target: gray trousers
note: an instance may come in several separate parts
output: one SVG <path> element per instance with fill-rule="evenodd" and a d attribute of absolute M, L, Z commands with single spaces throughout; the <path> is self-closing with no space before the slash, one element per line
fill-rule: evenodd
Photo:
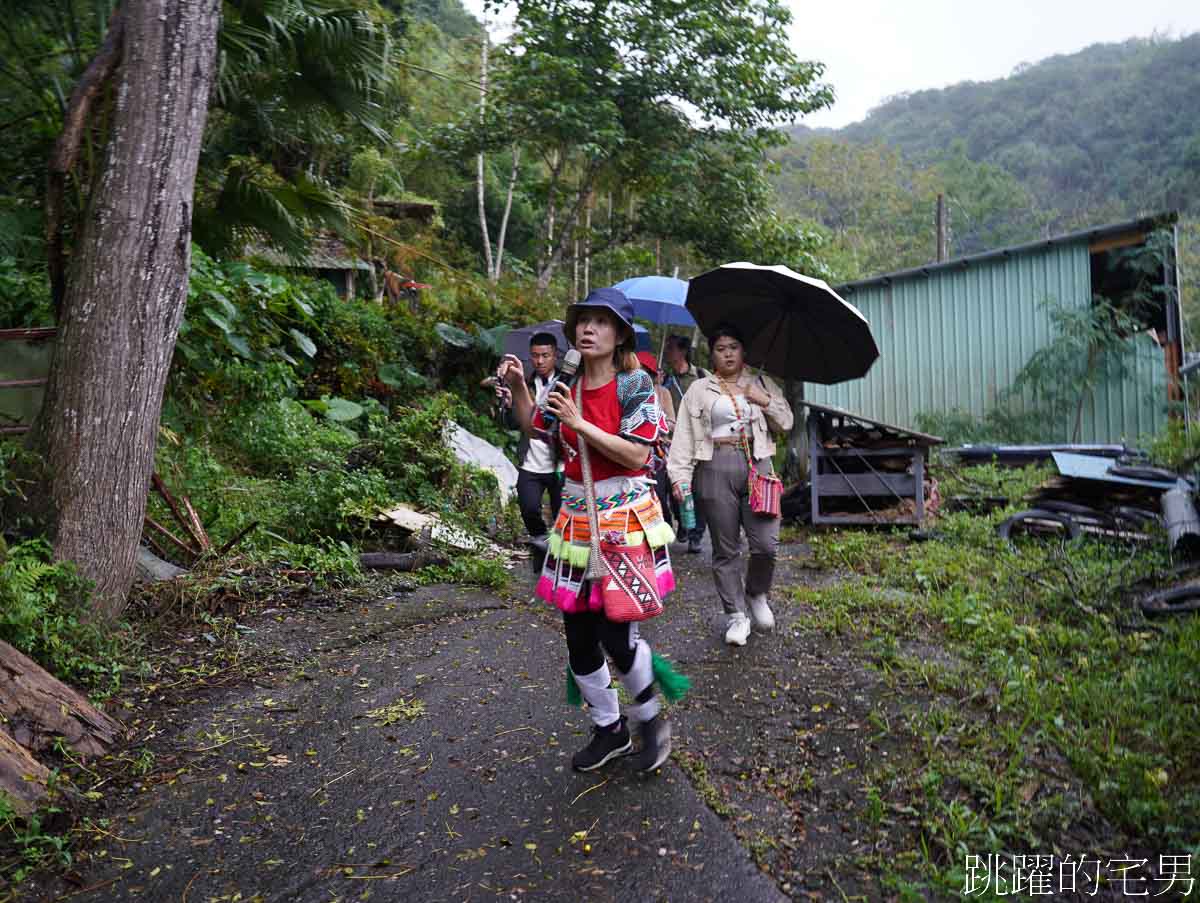
<path fill-rule="evenodd" d="M 745 610 L 745 597 L 768 593 L 773 578 L 779 537 L 780 519 L 760 516 L 751 512 L 749 502 L 748 467 L 744 451 L 739 446 L 714 446 L 713 460 L 697 463 L 694 477 L 698 505 L 703 509 L 712 538 L 714 582 L 726 615 Z M 750 555 L 743 582 L 741 559 L 741 530 L 746 532 Z M 760 472 L 772 473 L 771 459 L 764 459 L 755 463 Z"/>

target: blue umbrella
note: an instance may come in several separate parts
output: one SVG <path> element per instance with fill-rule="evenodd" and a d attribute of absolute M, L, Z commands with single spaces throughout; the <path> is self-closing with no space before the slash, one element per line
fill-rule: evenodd
<path fill-rule="evenodd" d="M 696 326 L 696 320 L 684 306 L 688 290 L 688 282 L 677 278 L 658 276 L 643 276 L 628 279 L 618 283 L 614 287 L 622 291 L 633 304 L 635 316 L 653 323 L 686 326 Z"/>

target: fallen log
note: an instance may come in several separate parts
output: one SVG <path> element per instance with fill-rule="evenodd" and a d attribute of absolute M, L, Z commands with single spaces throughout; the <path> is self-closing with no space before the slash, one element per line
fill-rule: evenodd
<path fill-rule="evenodd" d="M 439 552 L 427 550 L 405 553 L 392 553 L 384 552 L 360 554 L 360 564 L 363 569 L 409 571 L 435 565 L 444 566 L 450 563 L 449 557 Z"/>
<path fill-rule="evenodd" d="M 78 755 L 88 757 L 104 753 L 123 731 L 119 723 L 95 707 L 76 691 L 50 674 L 26 656 L 8 644 L 0 641 L 0 723 L 16 743 L 30 750 L 41 750 L 49 747 L 59 738 Z"/>
<path fill-rule="evenodd" d="M 45 794 L 50 771 L 32 757 L 30 753 L 0 729 L 0 796 L 6 796 L 9 804 L 19 816 L 28 814 Z"/>

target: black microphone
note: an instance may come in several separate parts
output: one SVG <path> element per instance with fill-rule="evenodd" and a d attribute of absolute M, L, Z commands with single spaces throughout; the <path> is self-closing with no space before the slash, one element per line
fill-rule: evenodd
<path fill-rule="evenodd" d="M 573 380 L 581 362 L 580 352 L 576 349 L 569 349 L 564 356 L 558 376 L 546 387 L 538 400 L 537 406 L 542 412 L 545 429 L 549 431 L 557 426 L 557 417 L 545 407 L 550 393 L 557 390 L 569 392 Z"/>

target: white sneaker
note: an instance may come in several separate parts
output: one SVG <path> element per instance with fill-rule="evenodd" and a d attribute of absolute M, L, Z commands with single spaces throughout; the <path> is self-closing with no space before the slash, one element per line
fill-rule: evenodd
<path fill-rule="evenodd" d="M 745 646 L 751 630 L 751 622 L 745 613 L 739 611 L 729 615 L 728 625 L 725 635 L 725 642 L 730 645 Z"/>
<path fill-rule="evenodd" d="M 776 623 L 772 612 L 767 602 L 766 594 L 752 596 L 747 599 L 750 610 L 750 616 L 755 629 L 766 632 L 772 631 Z"/>

